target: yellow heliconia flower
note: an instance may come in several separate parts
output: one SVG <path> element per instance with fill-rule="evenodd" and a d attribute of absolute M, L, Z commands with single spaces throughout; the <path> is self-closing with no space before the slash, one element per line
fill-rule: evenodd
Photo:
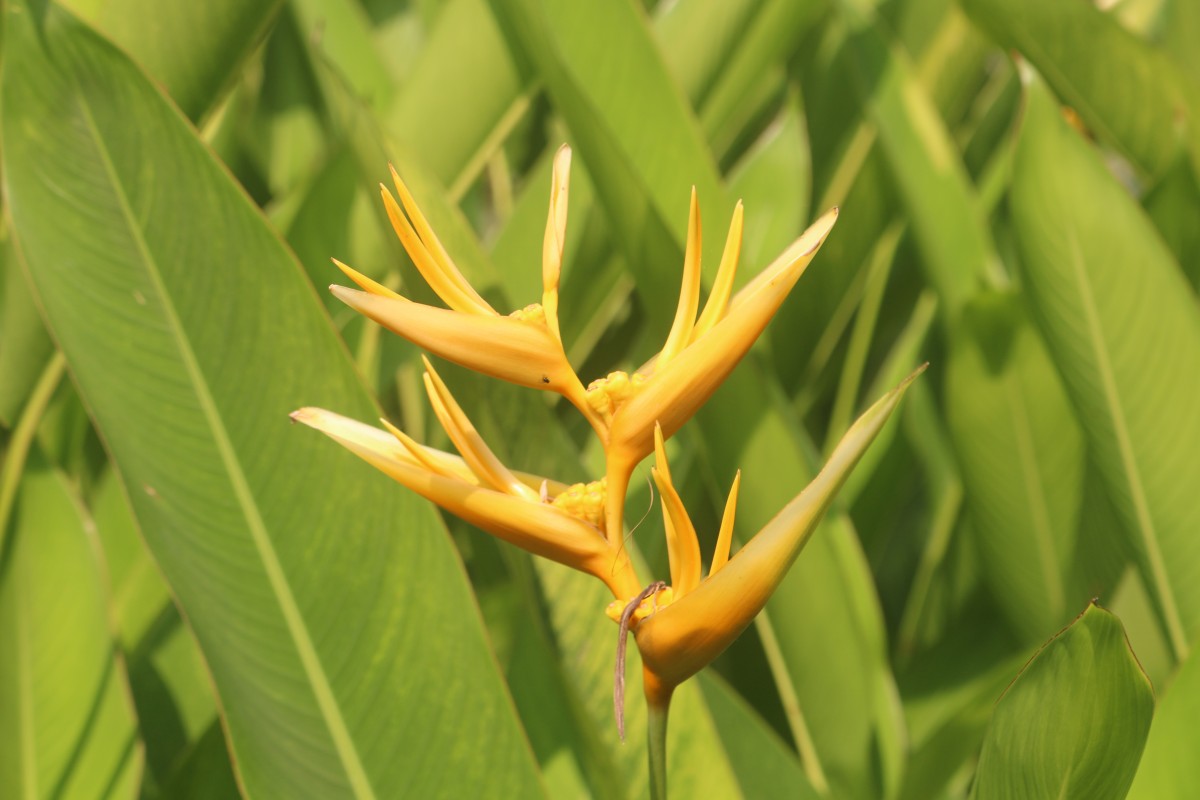
<path fill-rule="evenodd" d="M 558 291 L 565 238 L 571 150 L 565 145 L 555 154 L 550 206 L 543 246 L 543 300 L 505 316 L 497 312 L 476 292 L 454 264 L 394 167 L 391 171 L 400 202 L 381 184 L 381 193 L 389 219 L 404 248 L 427 283 L 447 305 L 447 309 L 415 303 L 335 260 L 335 264 L 364 291 L 331 285 L 332 293 L 351 307 L 418 346 L 475 371 L 527 387 L 553 391 L 565 397 L 583 413 L 604 441 L 607 437 L 607 427 L 587 401 L 585 389 L 565 356 L 558 320 Z"/>
<path fill-rule="evenodd" d="M 701 278 L 701 224 L 696 192 L 692 192 L 681 290 L 672 327 L 661 351 L 647 365 L 631 374 L 615 372 L 584 387 L 566 358 L 557 317 L 559 283 L 565 239 L 571 151 L 565 144 L 555 156 L 549 213 L 543 243 L 543 301 L 502 317 L 466 281 L 446 252 L 400 177 L 391 170 L 400 201 L 381 186 L 386 210 L 400 241 L 427 282 L 450 308 L 445 309 L 412 302 L 341 263 L 334 261 L 363 291 L 332 285 L 331 291 L 350 306 L 418 346 L 478 372 L 529 387 L 554 391 L 564 396 L 584 414 L 605 446 L 607 483 L 606 534 L 610 544 L 617 547 L 623 535 L 623 502 L 633 468 L 653 450 L 654 426 L 659 423 L 668 439 L 702 406 L 753 345 L 827 237 L 839 214 L 836 208 L 826 213 L 741 291 L 732 295 L 742 240 L 743 210 L 740 201 L 735 208 L 718 274 L 702 312 L 697 317 Z"/>
<path fill-rule="evenodd" d="M 664 438 L 673 435 L 707 400 L 751 348 L 826 239 L 838 217 L 838 208 L 831 209 L 814 223 L 776 259 L 730 300 L 741 246 L 743 213 L 741 202 L 735 208 L 723 255 L 714 285 L 702 312 L 697 320 L 701 267 L 700 251 L 701 223 L 696 194 L 693 188 L 682 287 L 674 322 L 663 348 L 650 363 L 630 376 L 618 372 L 588 386 L 588 400 L 609 426 L 606 454 L 606 476 L 609 488 L 608 537 L 613 542 L 622 537 L 623 498 L 634 467 L 654 449 L 655 426 L 661 426 Z"/>
<path fill-rule="evenodd" d="M 845 434 L 816 478 L 731 559 L 729 555 L 740 475 L 735 478 L 725 511 L 708 576 L 701 580 L 700 552 L 695 530 L 672 483 L 660 427 L 655 429 L 656 464 L 652 473 L 662 495 L 672 584 L 644 597 L 633 610 L 628 607 L 639 598 L 637 592 L 611 604 L 606 612 L 617 622 L 625 615 L 643 659 L 644 687 L 648 703 L 660 709 L 667 707 L 673 689 L 713 660 L 730 645 L 762 609 L 807 542 L 840 487 L 896 407 L 910 382 L 924 370 L 923 366 L 865 412 Z"/>
<path fill-rule="evenodd" d="M 421 445 L 384 420 L 385 431 L 319 408 L 303 408 L 292 413 L 292 419 L 319 430 L 406 487 L 479 528 L 532 553 L 600 578 L 617 597 L 635 595 L 640 585 L 626 554 L 610 546 L 604 535 L 604 490 L 602 481 L 570 486 L 537 476 L 509 471 L 486 445 L 427 359 L 424 383 L 436 416 L 462 457 Z"/>

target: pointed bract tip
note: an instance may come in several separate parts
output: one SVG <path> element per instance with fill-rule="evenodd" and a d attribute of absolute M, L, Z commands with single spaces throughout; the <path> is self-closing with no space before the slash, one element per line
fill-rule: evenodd
<path fill-rule="evenodd" d="M 929 366 L 929 362 L 927 361 L 916 368 L 914 371 L 904 378 L 895 391 L 903 391 L 917 378 L 926 371 Z"/>
<path fill-rule="evenodd" d="M 814 252 L 822 245 L 838 219 L 839 212 L 838 207 L 833 207 L 816 220 L 804 231 L 796 242 L 796 246 L 804 244 L 799 257 L 804 257 Z"/>
<path fill-rule="evenodd" d="M 290 413 L 289 417 L 292 423 L 300 423 L 310 425 L 314 422 L 319 415 L 320 409 L 312 407 L 303 407 Z"/>
<path fill-rule="evenodd" d="M 358 290 L 336 284 L 331 284 L 328 289 L 333 295 L 343 302 L 353 307 L 357 307 L 355 301 L 357 295 L 367 294 Z"/>

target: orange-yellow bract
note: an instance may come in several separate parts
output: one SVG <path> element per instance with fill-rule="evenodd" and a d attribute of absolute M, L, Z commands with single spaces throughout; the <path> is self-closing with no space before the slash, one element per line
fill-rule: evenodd
<path fill-rule="evenodd" d="M 475 526 L 532 553 L 598 577 L 617 595 L 637 593 L 637 579 L 626 555 L 612 548 L 603 533 L 604 492 L 602 482 L 569 486 L 546 478 L 510 471 L 486 445 L 427 359 L 424 383 L 437 418 L 462 457 L 420 445 L 384 420 L 385 431 L 322 409 L 304 408 L 292 413 L 292 419 L 319 430 L 400 483 Z"/>
<path fill-rule="evenodd" d="M 398 174 L 392 171 L 399 203 L 385 187 L 382 198 L 395 231 L 420 273 L 449 309 L 415 303 L 339 262 L 335 262 L 362 290 L 331 286 L 333 293 L 353 308 L 424 349 L 486 375 L 563 395 L 587 418 L 605 450 L 605 476 L 573 486 L 509 470 L 488 448 L 427 359 L 424 380 L 434 412 L 461 457 L 422 446 L 388 423 L 384 431 L 321 409 L 304 408 L 292 417 L 323 432 L 404 485 L 479 528 L 526 550 L 599 578 L 616 598 L 606 613 L 632 630 L 642 656 L 646 700 L 664 713 L 674 688 L 713 660 L 754 618 L 783 578 L 850 471 L 878 433 L 918 371 L 874 405 L 849 429 L 818 476 L 738 553 L 730 555 L 741 474 L 735 476 L 707 577 L 703 577 L 699 543 L 692 522 L 672 481 L 664 442 L 693 416 L 751 348 L 834 227 L 839 211 L 829 210 L 735 296 L 732 292 L 742 239 L 743 208 L 736 205 L 715 282 L 701 311 L 701 219 L 696 193 L 692 192 L 681 289 L 671 329 L 660 351 L 637 372 L 615 372 L 584 387 L 565 355 L 558 318 L 559 285 L 565 239 L 571 151 L 564 145 L 554 158 L 550 206 L 542 247 L 542 301 L 505 316 L 493 309 L 462 276 Z M 672 584 L 643 588 L 624 545 L 624 502 L 632 470 L 651 452 L 657 453 L 652 475 L 662 497 Z"/>
<path fill-rule="evenodd" d="M 741 473 L 736 476 L 725 509 L 708 576 L 701 580 L 700 550 L 695 530 L 671 480 L 661 429 L 656 429 L 656 465 L 652 471 L 663 498 L 663 511 L 671 573 L 671 586 L 642 601 L 632 615 L 634 636 L 643 658 L 644 684 L 648 701 L 665 707 L 675 686 L 695 674 L 728 647 L 762 609 L 787 572 L 846 478 L 891 414 L 919 370 L 866 411 L 842 438 L 818 476 L 731 559 L 729 553 Z M 618 621 L 627 603 L 617 600 L 606 609 L 611 618 Z"/>

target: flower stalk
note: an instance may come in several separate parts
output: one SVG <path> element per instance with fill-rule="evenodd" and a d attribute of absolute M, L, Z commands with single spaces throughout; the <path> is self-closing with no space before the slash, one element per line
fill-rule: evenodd
<path fill-rule="evenodd" d="M 741 472 L 733 480 L 706 575 L 697 533 L 672 477 L 665 442 L 691 418 L 746 355 L 823 244 L 839 216 L 836 207 L 825 214 L 734 296 L 733 291 L 742 238 L 744 211 L 740 201 L 734 210 L 715 283 L 701 308 L 701 214 L 693 188 L 680 291 L 672 326 L 658 354 L 634 373 L 614 372 L 585 386 L 566 358 L 558 317 L 560 276 L 564 254 L 571 152 L 565 145 L 555 155 L 548 216 L 542 244 L 542 300 L 503 316 L 465 280 L 395 169 L 391 172 L 397 196 L 381 185 L 381 195 L 391 225 L 420 274 L 447 307 L 415 303 L 340 262 L 334 262 L 358 288 L 330 287 L 341 301 L 421 348 L 474 371 L 526 387 L 559 393 L 585 416 L 605 451 L 605 474 L 597 480 L 570 484 L 509 469 L 488 447 L 427 357 L 423 379 L 430 405 L 458 455 L 423 446 L 385 420 L 382 430 L 322 409 L 301 408 L 291 418 L 324 433 L 401 484 L 484 531 L 525 550 L 601 579 L 615 598 L 605 611 L 619 626 L 614 679 L 614 712 L 619 734 L 624 739 L 625 650 L 631 633 L 640 654 L 648 716 L 648 749 L 651 797 L 666 800 L 667 720 L 673 690 L 722 653 L 762 609 L 811 536 L 845 480 L 923 367 L 869 408 L 847 431 L 816 478 L 735 554 L 732 549 Z M 661 499 L 671 581 L 641 582 L 625 549 L 624 503 L 632 471 L 653 452 L 652 476 Z"/>

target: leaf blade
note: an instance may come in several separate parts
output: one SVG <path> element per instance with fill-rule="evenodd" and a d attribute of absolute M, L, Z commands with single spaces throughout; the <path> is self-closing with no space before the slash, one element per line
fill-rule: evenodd
<path fill-rule="evenodd" d="M 986 735 L 973 794 L 976 799 L 1031 797 L 1118 799 L 1124 797 L 1135 772 L 1153 714 L 1153 692 L 1126 641 L 1123 628 L 1115 616 L 1092 604 L 1080 617 L 1035 655 L 998 703 Z"/>
<path fill-rule="evenodd" d="M 1060 118 L 1056 106 L 1042 87 L 1030 86 L 1026 115 L 1016 157 L 1010 206 L 1033 310 L 1135 550 L 1177 659 L 1184 657 L 1200 622 L 1200 587 L 1194 580 L 1200 560 L 1200 543 L 1193 534 L 1200 522 L 1200 508 L 1189 500 L 1190 488 L 1200 484 L 1200 465 L 1192 455 L 1200 446 L 1200 422 L 1191 411 L 1194 382 L 1183 379 L 1200 360 L 1200 322 L 1189 287 L 1148 221 L 1095 155 Z M 1050 172 L 1061 177 L 1053 181 L 1043 179 Z"/>
<path fill-rule="evenodd" d="M 56 336 L 127 486 L 138 522 L 196 632 L 221 698 L 242 785 L 249 795 L 378 795 L 478 792 L 498 797 L 542 793 L 531 756 L 485 640 L 460 564 L 431 510 L 341 452 L 284 424 L 289 410 L 312 401 L 366 418 L 378 415 L 302 272 L 250 203 L 175 112 L 124 57 L 55 7 L 36 18 L 24 7 L 10 6 L 5 29 L 8 62 L 1 87 L 6 185 L 18 241 Z M 425 698 L 438 691 L 455 718 L 473 718 L 489 734 L 466 753 L 455 725 L 438 724 L 443 711 Z M 87 203 L 58 189 L 85 183 Z M 385 720 L 407 718 L 408 733 Z M 407 527 L 403 538 L 385 531 Z"/>

